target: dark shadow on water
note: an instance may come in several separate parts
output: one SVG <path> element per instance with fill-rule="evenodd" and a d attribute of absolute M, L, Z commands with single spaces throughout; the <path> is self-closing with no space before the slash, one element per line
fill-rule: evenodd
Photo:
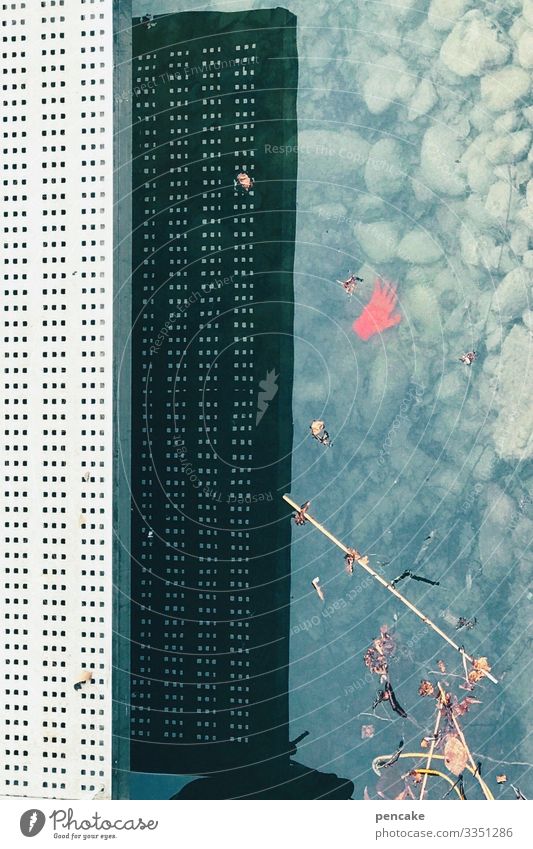
<path fill-rule="evenodd" d="M 304 766 L 294 761 L 289 761 L 274 769 L 254 768 L 246 769 L 239 772 L 224 773 L 194 780 L 181 789 L 172 799 L 206 800 L 225 799 L 305 800 L 324 799 L 350 799 L 355 788 L 351 781 L 340 778 L 333 773 L 324 773 Z"/>

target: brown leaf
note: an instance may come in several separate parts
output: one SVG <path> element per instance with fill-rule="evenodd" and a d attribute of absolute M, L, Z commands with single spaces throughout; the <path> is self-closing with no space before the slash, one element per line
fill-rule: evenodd
<path fill-rule="evenodd" d="M 421 749 L 425 749 L 429 747 L 429 741 L 425 738 L 423 738 L 420 744 Z"/>
<path fill-rule="evenodd" d="M 418 692 L 420 696 L 432 696 L 434 693 L 434 688 L 430 681 L 426 680 L 422 680 L 419 687 Z"/>
<path fill-rule="evenodd" d="M 496 781 L 498 784 L 502 784 L 506 782 L 507 781 L 507 777 L 506 774 L 500 774 L 496 776 Z"/>
<path fill-rule="evenodd" d="M 483 703 L 479 700 L 468 696 L 465 697 L 459 702 L 454 706 L 453 711 L 456 715 L 461 716 L 468 712 L 469 709 L 472 704 L 479 704 Z"/>
<path fill-rule="evenodd" d="M 444 754 L 446 766 L 453 774 L 458 775 L 463 773 L 467 763 L 468 757 L 466 750 L 462 743 L 457 737 L 451 735 L 447 738 L 444 750 Z"/>
<path fill-rule="evenodd" d="M 473 660 L 473 669 L 469 672 L 468 677 L 469 683 L 475 683 L 479 681 L 484 677 L 486 672 L 490 672 L 491 668 L 486 657 L 482 657 Z"/>
<path fill-rule="evenodd" d="M 375 727 L 371 724 L 367 725 L 362 725 L 361 730 L 361 738 L 364 739 L 373 738 L 375 731 Z"/>
<path fill-rule="evenodd" d="M 416 784 L 420 784 L 423 780 L 423 775 L 415 770 L 414 769 L 409 772 L 409 776 L 413 781 Z"/>

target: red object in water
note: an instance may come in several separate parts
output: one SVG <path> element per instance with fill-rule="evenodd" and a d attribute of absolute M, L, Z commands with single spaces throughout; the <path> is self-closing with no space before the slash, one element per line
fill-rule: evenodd
<path fill-rule="evenodd" d="M 398 324 L 401 320 L 401 315 L 397 313 L 393 315 L 397 301 L 396 287 L 389 283 L 376 279 L 373 293 L 370 301 L 364 309 L 361 315 L 353 323 L 352 328 L 357 335 L 365 341 L 375 334 Z"/>

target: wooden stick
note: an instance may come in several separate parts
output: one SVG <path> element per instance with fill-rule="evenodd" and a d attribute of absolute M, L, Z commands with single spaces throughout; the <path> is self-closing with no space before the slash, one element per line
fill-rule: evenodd
<path fill-rule="evenodd" d="M 493 795 L 479 773 L 478 766 L 474 760 L 465 738 L 462 730 L 453 711 L 453 706 L 450 706 L 449 713 L 455 728 L 460 738 L 462 744 L 466 752 L 473 770 L 472 774 L 476 777 L 486 798 L 490 800 L 494 800 Z M 445 704 L 445 700 L 446 694 L 440 683 L 438 683 L 440 693 L 443 704 Z"/>
<path fill-rule="evenodd" d="M 397 590 L 394 586 L 368 565 L 368 557 L 362 557 L 356 561 L 360 566 L 406 606 L 454 649 L 466 658 L 473 664 L 475 659 L 468 654 L 455 642 Z M 351 550 L 340 541 L 307 512 L 305 512 L 305 519 L 313 525 L 332 542 L 346 554 L 351 553 Z M 284 493 L 283 498 L 294 510 L 299 511 L 301 507 L 289 496 Z M 494 683 L 498 683 L 497 679 L 489 672 L 487 671 L 483 674 L 490 679 Z"/>
<path fill-rule="evenodd" d="M 437 709 L 437 717 L 435 723 L 433 734 L 433 738 L 431 742 L 430 748 L 427 759 L 424 776 L 421 789 L 420 800 L 423 800 L 425 789 L 426 788 L 428 772 L 430 768 L 437 740 L 436 741 L 442 715 L 440 709 Z"/>

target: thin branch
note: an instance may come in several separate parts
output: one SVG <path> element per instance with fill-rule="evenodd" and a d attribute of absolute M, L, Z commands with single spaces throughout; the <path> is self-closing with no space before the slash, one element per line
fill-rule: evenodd
<path fill-rule="evenodd" d="M 461 647 L 454 641 L 413 604 L 401 594 L 390 582 L 386 580 L 369 565 L 367 556 L 356 558 L 356 561 L 361 567 L 407 607 L 453 648 L 467 659 L 474 665 L 474 658 L 467 654 L 463 647 Z M 307 512 L 305 514 L 305 521 L 308 521 L 330 540 L 346 554 L 350 554 L 351 550 L 346 546 Z M 299 514 L 301 511 L 301 507 L 286 494 L 282 498 Z M 488 671 L 484 671 L 484 675 L 495 683 L 498 683 L 497 679 Z"/>
<path fill-rule="evenodd" d="M 442 715 L 440 709 L 437 709 L 437 715 L 434 727 L 433 735 L 426 763 L 426 770 L 430 769 L 432 759 L 437 740 L 437 736 Z M 427 775 L 430 774 L 426 772 L 423 779 L 420 796 L 420 800 L 423 800 L 425 790 L 427 782 Z"/>

